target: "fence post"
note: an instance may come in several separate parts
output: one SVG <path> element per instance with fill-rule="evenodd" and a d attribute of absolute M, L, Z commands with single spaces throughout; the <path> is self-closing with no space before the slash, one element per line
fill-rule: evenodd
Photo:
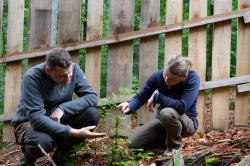
<path fill-rule="evenodd" d="M 206 72 L 206 46 L 207 34 L 207 30 L 206 26 L 200 26 L 202 27 L 193 28 L 189 30 L 189 37 L 188 50 L 189 56 L 193 63 L 193 69 L 199 74 L 201 81 L 201 82 L 205 82 Z M 207 16 L 207 0 L 190 0 L 189 9 L 189 20 L 196 19 Z M 199 126 L 198 131 L 200 132 L 204 132 L 204 127 L 205 121 L 204 123 L 205 103 L 205 95 L 204 91 L 200 91 L 197 101 L 197 106 L 198 116 Z"/>
<path fill-rule="evenodd" d="M 157 71 L 158 67 L 158 51 L 159 39 L 159 35 L 154 36 L 142 38 L 140 43 L 140 47 L 139 68 L 139 79 L 140 87 L 142 87 L 145 82 L 153 72 Z M 160 24 L 160 0 L 144 0 L 142 1 L 141 14 L 141 29 L 146 29 L 152 27 L 161 25 Z M 137 124 L 141 125 L 153 119 L 155 113 L 149 112 L 145 104 L 138 110 L 137 115 Z"/>
<path fill-rule="evenodd" d="M 248 74 L 250 74 L 250 48 L 248 44 L 249 42 L 250 44 L 250 24 L 245 24 L 243 18 L 239 18 L 241 19 L 238 19 L 238 25 L 237 46 L 236 75 L 238 76 Z M 234 120 L 235 125 L 248 125 L 249 123 L 249 92 L 247 92 L 237 93 L 236 91 L 235 117 L 235 122 Z M 238 0 L 238 8 L 239 10 L 245 8 L 250 7 L 250 1 L 248 0 Z"/>
<path fill-rule="evenodd" d="M 80 18 L 81 4 L 81 0 L 60 0 L 59 3 L 59 8 L 58 27 L 58 44 L 62 44 L 79 41 L 80 39 Z M 79 63 L 79 51 L 72 51 L 70 53 L 75 63 Z"/>
<path fill-rule="evenodd" d="M 230 77 L 230 63 L 231 41 L 231 19 L 230 21 L 226 21 L 214 24 L 214 29 L 212 57 L 212 80 L 226 79 Z M 223 88 L 212 89 L 212 112 L 213 128 L 220 129 L 224 129 L 228 128 L 229 122 L 229 87 Z M 219 14 L 229 12 L 232 10 L 232 0 L 214 0 L 214 14 Z"/>
<path fill-rule="evenodd" d="M 51 25 L 52 5 L 52 0 L 42 0 L 44 1 L 31 0 L 30 3 L 30 26 L 29 37 L 29 41 L 28 46 L 29 44 L 29 49 L 34 49 L 46 47 L 50 47 L 51 43 Z M 45 58 L 44 57 L 40 58 L 29 59 L 29 68 L 38 64 L 44 62 Z"/>
<path fill-rule="evenodd" d="M 108 65 L 107 74 L 107 96 L 112 96 L 113 92 L 119 95 L 119 88 L 124 87 L 128 88 L 132 88 L 132 75 L 133 53 L 133 41 L 127 41 L 129 42 L 124 42 L 116 44 L 109 45 Z M 110 35 L 113 35 L 130 31 L 133 31 L 134 6 L 134 0 L 110 0 L 110 27 L 109 31 Z M 121 129 L 122 135 L 128 135 L 130 130 L 131 122 L 131 115 L 121 115 L 120 109 L 112 111 L 112 115 L 120 115 L 124 117 L 124 118 L 121 124 L 122 128 Z M 115 122 L 113 117 L 108 117 L 112 119 L 107 120 L 107 126 L 106 128 L 108 133 L 110 134 L 110 129 L 114 128 Z M 128 127 L 125 126 L 130 126 Z"/>
<path fill-rule="evenodd" d="M 8 3 L 8 20 L 7 43 L 7 52 L 9 52 L 22 51 L 23 45 L 23 35 L 24 13 L 24 0 L 9 0 Z M 22 75 L 21 61 L 16 61 L 18 62 L 8 63 L 6 65 L 5 90 L 4 103 L 4 114 L 7 115 L 16 111 L 20 96 L 21 86 L 21 73 Z M 6 142 L 15 142 L 14 131 L 12 126 L 9 122 L 5 122 L 4 124 L 3 133 L 3 141 Z"/>
<path fill-rule="evenodd" d="M 85 73 L 88 80 L 93 87 L 99 97 L 100 95 L 100 88 L 101 58 L 101 47 L 96 47 L 92 48 L 86 49 L 86 60 Z M 87 17 L 88 15 L 87 22 L 87 40 L 95 39 L 102 36 L 103 15 L 103 0 L 90 0 L 92 1 L 88 1 L 88 12 Z"/>
<path fill-rule="evenodd" d="M 182 31 L 177 31 L 175 32 L 168 33 L 166 34 L 165 49 L 165 54 L 164 67 L 170 56 L 177 55 L 182 53 Z M 183 0 L 167 0 L 166 7 L 167 12 L 166 15 L 166 24 L 171 24 L 178 23 L 183 21 Z"/>

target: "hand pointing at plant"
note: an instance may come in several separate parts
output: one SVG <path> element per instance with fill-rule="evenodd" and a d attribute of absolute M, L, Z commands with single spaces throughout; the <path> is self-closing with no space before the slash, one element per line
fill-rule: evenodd
<path fill-rule="evenodd" d="M 128 102 L 124 102 L 120 104 L 116 107 L 119 109 L 121 109 L 122 113 L 127 114 L 130 112 L 130 107 Z"/>

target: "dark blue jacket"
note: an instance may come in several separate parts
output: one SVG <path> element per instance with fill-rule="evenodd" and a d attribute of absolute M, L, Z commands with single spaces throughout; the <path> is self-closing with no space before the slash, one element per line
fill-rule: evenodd
<path fill-rule="evenodd" d="M 52 134 L 63 136 L 68 136 L 70 128 L 70 126 L 64 125 L 57 122 L 49 118 L 49 117 L 58 106 L 62 109 L 65 115 L 75 115 L 82 111 L 86 108 L 92 106 L 97 106 L 98 102 L 97 96 L 87 81 L 81 69 L 78 64 L 73 64 L 73 74 L 71 79 L 68 85 L 62 86 L 52 80 L 50 76 L 44 70 L 46 64 L 42 63 L 28 70 L 24 76 L 22 82 L 22 88 L 21 93 L 20 102 L 17 109 L 16 117 L 12 120 L 12 124 L 16 125 L 20 123 L 29 121 L 35 130 L 42 131 L 47 133 Z M 79 98 L 75 100 L 72 100 L 73 93 L 74 91 Z"/>
<path fill-rule="evenodd" d="M 159 91 L 153 95 L 153 101 L 160 104 L 159 110 L 157 113 L 156 117 L 159 118 L 159 111 L 164 108 L 169 107 L 175 109 L 180 115 L 184 113 L 190 118 L 194 121 L 194 125 L 197 130 L 198 126 L 198 122 L 196 118 L 197 116 L 197 111 L 196 107 L 197 99 L 198 94 L 200 85 L 200 79 L 198 75 L 195 71 L 191 70 L 188 73 L 186 80 L 175 85 L 170 87 L 166 85 L 165 81 L 163 77 L 163 69 L 152 74 L 137 94 L 131 99 L 129 103 L 131 112 L 134 112 L 148 100 L 156 89 Z"/>

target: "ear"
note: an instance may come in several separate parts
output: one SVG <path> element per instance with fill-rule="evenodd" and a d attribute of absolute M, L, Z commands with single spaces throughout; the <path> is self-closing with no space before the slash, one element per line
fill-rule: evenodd
<path fill-rule="evenodd" d="M 51 71 L 49 67 L 47 66 L 45 66 L 45 72 L 49 75 L 50 75 Z"/>

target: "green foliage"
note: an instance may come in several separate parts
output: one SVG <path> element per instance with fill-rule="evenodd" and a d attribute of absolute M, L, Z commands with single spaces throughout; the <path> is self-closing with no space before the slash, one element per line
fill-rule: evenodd
<path fill-rule="evenodd" d="M 4 93 L 5 83 L 4 85 L 5 81 L 5 65 L 1 64 L 0 65 L 0 113 L 3 113 L 4 103 Z"/>
<path fill-rule="evenodd" d="M 109 0 L 104 0 L 104 5 L 103 9 L 104 7 L 103 14 L 103 26 L 102 30 L 103 28 L 102 35 L 103 36 L 108 36 L 109 32 Z"/>
<path fill-rule="evenodd" d="M 141 10 L 141 0 L 135 0 L 135 10 L 134 25 L 134 30 L 139 30 L 140 28 L 141 14 L 140 16 Z"/>
<path fill-rule="evenodd" d="M 221 160 L 217 157 L 211 157 L 213 158 L 209 158 L 205 160 L 205 162 L 206 166 L 212 166 L 219 165 L 220 161 Z"/>
<path fill-rule="evenodd" d="M 165 47 L 165 34 L 160 34 L 159 37 L 159 52 L 158 50 L 159 55 L 158 68 L 159 69 L 163 69 L 164 67 L 164 61 Z"/>
<path fill-rule="evenodd" d="M 141 159 L 146 159 L 150 158 L 155 154 L 151 152 L 146 152 L 141 149 L 127 149 L 126 143 L 127 144 L 126 140 L 120 138 L 119 130 L 119 126 L 123 118 L 119 116 L 116 116 L 115 119 L 115 129 L 113 130 L 114 134 L 114 142 L 108 151 L 109 151 L 109 154 L 107 158 L 109 162 L 109 165 L 129 166 L 139 165 L 138 160 Z"/>
<path fill-rule="evenodd" d="M 165 21 L 166 17 L 165 19 L 166 15 L 166 0 L 160 0 L 160 24 L 163 25 L 165 24 L 166 20 Z"/>
<path fill-rule="evenodd" d="M 229 108 L 230 110 L 234 110 L 235 108 L 235 100 L 229 100 Z"/>
<path fill-rule="evenodd" d="M 29 26 L 30 14 L 29 7 L 30 9 L 29 5 L 30 5 L 29 1 L 25 1 L 24 12 L 24 24 L 23 39 L 23 48 L 24 52 L 26 50 L 28 50 L 28 38 Z"/>

